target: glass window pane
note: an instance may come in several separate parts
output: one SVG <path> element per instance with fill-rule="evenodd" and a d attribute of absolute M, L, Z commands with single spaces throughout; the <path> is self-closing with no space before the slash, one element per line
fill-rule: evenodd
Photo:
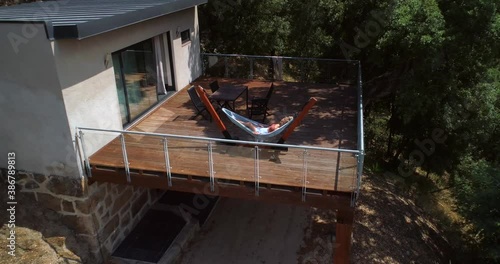
<path fill-rule="evenodd" d="M 123 50 L 113 54 L 113 61 L 115 70 L 117 89 L 122 117 L 122 122 L 125 124 L 138 117 L 152 106 L 158 102 L 157 91 L 157 78 L 156 59 L 154 51 L 154 47 L 152 39 L 150 39 L 130 46 Z"/>
<path fill-rule="evenodd" d="M 182 31 L 181 34 L 181 38 L 182 44 L 183 44 L 190 41 L 190 30 L 188 29 L 189 30 Z"/>
<path fill-rule="evenodd" d="M 122 52 L 123 72 L 124 72 L 130 115 L 133 120 L 157 102 L 157 93 L 156 89 L 157 85 L 156 80 L 156 66 L 152 40 L 148 40 L 134 45 Z"/>
<path fill-rule="evenodd" d="M 126 100 L 125 89 L 124 89 L 122 77 L 121 73 L 120 54 L 116 53 L 112 55 L 113 64 L 115 72 L 115 79 L 117 87 L 117 91 L 119 103 L 120 111 L 122 119 L 122 124 L 124 124 L 128 123 L 129 118 L 127 109 Z"/>

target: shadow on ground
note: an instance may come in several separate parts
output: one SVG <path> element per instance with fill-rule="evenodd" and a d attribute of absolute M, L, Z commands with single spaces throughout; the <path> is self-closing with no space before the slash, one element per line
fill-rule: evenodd
<path fill-rule="evenodd" d="M 353 263 L 450 263 L 446 253 L 448 243 L 432 221 L 425 214 L 420 208 L 416 206 L 410 198 L 406 196 L 392 184 L 377 176 L 367 176 L 365 178 L 355 214 L 355 220 L 352 254 Z"/>

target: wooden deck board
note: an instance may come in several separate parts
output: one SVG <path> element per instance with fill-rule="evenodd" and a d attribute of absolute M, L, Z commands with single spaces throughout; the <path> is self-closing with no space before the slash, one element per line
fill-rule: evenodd
<path fill-rule="evenodd" d="M 301 124 L 288 139 L 287 144 L 350 149 L 356 149 L 356 92 L 354 87 L 342 86 L 333 87 L 328 85 L 285 83 L 275 82 L 276 89 L 270 102 L 271 114 L 266 122 L 276 122 L 283 117 L 295 114 L 312 95 L 317 98 L 318 102 Z M 200 117 L 194 118 L 195 113 L 185 88 L 170 98 L 129 130 L 145 132 L 223 138 L 216 125 Z M 311 150 L 307 152 L 307 172 L 306 186 L 313 189 L 344 192 L 351 192 L 355 181 L 356 159 L 352 154 L 341 153 L 339 165 L 339 153 L 335 152 Z M 286 153 L 267 149 L 260 150 L 259 168 L 261 184 L 265 184 L 301 188 L 304 182 L 304 150 L 290 148 Z M 255 182 L 255 155 L 252 147 L 232 146 L 224 144 L 213 144 L 214 177 L 219 180 L 248 182 Z M 169 139 L 168 143 L 171 172 L 177 175 L 185 175 L 210 178 L 207 142 L 178 139 Z M 130 170 L 166 173 L 162 138 L 139 135 L 126 135 L 125 140 Z M 121 143 L 118 137 L 91 156 L 90 163 L 97 170 L 100 166 L 120 169 L 124 168 Z M 219 80 L 222 84 L 229 83 L 249 86 L 249 97 L 266 94 L 270 82 L 233 80 Z M 252 137 L 234 126 L 225 116 L 220 116 L 231 134 L 243 140 L 253 141 Z M 245 99 L 237 101 L 237 112 L 245 114 Z M 211 79 L 202 79 L 195 82 L 206 88 Z"/>

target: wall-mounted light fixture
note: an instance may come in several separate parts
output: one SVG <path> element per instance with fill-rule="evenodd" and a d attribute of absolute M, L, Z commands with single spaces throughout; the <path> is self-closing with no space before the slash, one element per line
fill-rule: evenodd
<path fill-rule="evenodd" d="M 180 32 L 181 34 L 180 29 L 180 27 L 177 27 L 176 32 L 176 36 L 177 38 L 180 37 Z"/>
<path fill-rule="evenodd" d="M 111 65 L 112 57 L 110 53 L 106 53 L 108 54 L 105 54 L 104 61 L 104 65 L 106 69 L 110 68 Z"/>

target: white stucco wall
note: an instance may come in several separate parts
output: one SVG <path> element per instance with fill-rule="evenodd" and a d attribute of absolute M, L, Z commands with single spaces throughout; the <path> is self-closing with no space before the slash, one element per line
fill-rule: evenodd
<path fill-rule="evenodd" d="M 74 149 L 73 140 L 76 126 L 81 126 L 112 129 L 122 129 L 121 119 L 112 64 L 107 69 L 104 62 L 107 55 L 131 45 L 169 31 L 171 35 L 176 89 L 179 90 L 201 75 L 199 32 L 196 7 L 109 32 L 83 40 L 60 40 L 52 42 L 47 39 L 44 28 L 38 24 L 36 32 L 24 24 L 0 23 L 0 120 L 2 124 L 0 131 L 0 168 L 7 167 L 7 152 L 16 152 L 16 169 L 39 173 L 80 177 Z M 180 36 L 175 33 L 191 28 L 191 42 L 183 45 Z M 99 138 L 88 152 L 90 154 L 112 138 L 108 136 Z M 16 51 L 12 44 L 12 33 L 19 37 Z"/>
<path fill-rule="evenodd" d="M 181 32 L 189 28 L 191 31 L 191 41 L 183 45 L 180 36 L 173 39 L 175 49 L 174 54 L 174 62 L 176 66 L 177 89 L 183 88 L 200 76 L 202 72 L 200 57 L 200 46 L 199 29 L 197 8 L 190 10 L 191 15 L 180 15 L 177 19 L 181 23 L 180 30 Z"/>
<path fill-rule="evenodd" d="M 73 134 L 76 126 L 112 129 L 122 129 L 121 119 L 113 67 L 111 61 L 107 69 L 104 62 L 107 55 L 131 45 L 145 40 L 169 31 L 171 36 L 176 89 L 179 90 L 201 75 L 201 64 L 199 54 L 200 49 L 197 13 L 197 8 L 191 8 L 182 11 L 85 39 L 81 40 L 59 40 L 54 42 L 53 48 L 56 67 L 59 74 L 59 81 L 64 99 L 69 122 Z M 182 45 L 181 37 L 176 34 L 177 29 L 182 31 L 188 28 L 192 29 L 192 43 Z M 87 150 L 90 154 L 109 141 L 110 137 L 102 137 L 98 140 L 94 140 Z"/>
<path fill-rule="evenodd" d="M 7 153 L 12 151 L 16 153 L 16 169 L 45 174 L 73 176 L 78 177 L 78 172 L 73 149 L 73 145 L 60 84 L 50 42 L 47 38 L 43 27 L 34 26 L 30 24 L 13 24 L 1 23 L 0 28 L 0 121 L 2 125 L 0 129 L 0 168 L 7 168 Z M 17 43 L 14 47 L 11 43 Z"/>

